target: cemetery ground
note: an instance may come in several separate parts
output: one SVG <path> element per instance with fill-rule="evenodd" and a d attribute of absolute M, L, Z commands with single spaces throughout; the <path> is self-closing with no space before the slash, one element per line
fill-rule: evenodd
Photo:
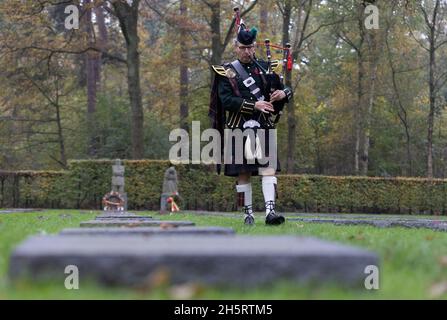
<path fill-rule="evenodd" d="M 10 282 L 7 275 L 10 254 L 17 245 L 29 236 L 40 234 L 55 234 L 66 228 L 77 228 L 81 222 L 93 219 L 101 211 L 61 210 L 46 210 L 33 212 L 0 214 L 0 299 L 443 299 L 447 298 L 447 232 L 430 230 L 422 228 L 418 229 L 398 227 L 380 228 L 365 225 L 347 226 L 334 225 L 330 223 L 313 223 L 302 221 L 288 221 L 283 225 L 275 227 L 264 225 L 262 212 L 256 213 L 257 221 L 254 227 L 243 226 L 241 215 L 224 215 L 188 213 L 176 213 L 172 215 L 160 215 L 156 212 L 137 212 L 142 215 L 150 215 L 154 218 L 162 220 L 186 220 L 195 222 L 197 226 L 205 226 L 209 225 L 233 228 L 238 235 L 285 235 L 308 236 L 356 246 L 376 252 L 380 259 L 380 286 L 378 290 L 361 288 L 343 287 L 335 284 L 305 285 L 283 282 L 246 290 L 203 286 L 192 284 L 171 286 L 167 278 L 162 274 L 156 275 L 147 283 L 136 289 L 102 287 L 94 284 L 81 281 L 79 290 L 67 290 L 63 283 L 33 283 L 26 281 Z M 424 218 L 447 219 L 447 216 L 428 217 Z"/>

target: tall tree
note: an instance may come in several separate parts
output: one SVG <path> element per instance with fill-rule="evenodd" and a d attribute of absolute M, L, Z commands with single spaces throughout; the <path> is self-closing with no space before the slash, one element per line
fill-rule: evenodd
<path fill-rule="evenodd" d="M 354 143 L 354 172 L 357 176 L 360 172 L 361 138 L 363 118 L 363 111 L 365 88 L 364 89 L 365 65 L 366 64 L 364 52 L 365 32 L 363 14 L 363 8 L 360 4 L 354 7 L 355 12 L 355 22 L 357 26 L 357 31 L 358 39 L 355 34 L 354 36 L 349 35 L 349 27 L 347 28 L 343 26 L 337 31 L 337 36 L 351 47 L 355 51 L 357 62 L 357 72 L 356 105 L 354 109 L 355 145 Z"/>
<path fill-rule="evenodd" d="M 427 118 L 426 176 L 430 178 L 433 177 L 434 170 L 433 165 L 433 135 L 435 118 L 436 114 L 439 110 L 439 99 L 441 89 L 447 81 L 447 72 L 440 72 L 437 67 L 439 53 L 447 42 L 447 38 L 445 32 L 447 25 L 447 5 L 445 1 L 437 0 L 428 0 L 423 2 L 415 1 L 407 1 L 407 11 L 404 19 L 413 38 L 428 55 L 428 78 L 427 82 L 429 94 L 429 110 Z M 422 16 L 422 23 L 418 23 L 418 18 Z M 414 26 L 420 26 L 415 33 Z"/>
<path fill-rule="evenodd" d="M 301 0 L 297 1 L 287 0 L 277 1 L 277 5 L 282 16 L 282 41 L 284 47 L 287 43 L 291 43 L 292 61 L 300 61 L 304 50 L 311 38 L 319 32 L 322 28 L 340 23 L 333 19 L 321 23 L 317 25 L 311 30 L 309 30 L 311 15 L 314 5 L 319 5 L 324 3 L 324 1 L 318 1 L 315 4 L 313 0 Z M 288 173 L 295 173 L 296 161 L 296 145 L 297 125 L 295 96 L 289 101 L 287 109 L 287 163 L 286 168 Z M 295 93 L 302 75 L 298 75 L 296 79 L 292 79 L 292 73 L 285 70 L 285 84 L 290 87 Z M 294 31 L 292 38 L 290 35 L 290 30 L 293 25 Z M 295 10 L 296 12 L 295 18 L 292 17 Z"/>
<path fill-rule="evenodd" d="M 260 3 L 259 10 L 259 18 L 261 34 L 268 34 L 268 29 L 267 31 L 268 26 L 269 10 L 269 2 L 267 1 L 263 1 Z"/>
<path fill-rule="evenodd" d="M 365 36 L 367 45 L 369 74 L 368 91 L 368 98 L 364 115 L 364 122 L 363 131 L 364 135 L 363 140 L 363 150 L 361 160 L 362 165 L 361 174 L 366 175 L 368 174 L 369 162 L 369 154 L 371 134 L 371 121 L 376 94 L 377 75 L 379 62 L 384 45 L 384 39 L 388 31 L 388 25 L 384 28 L 374 29 L 370 29 L 365 32 Z M 363 3 L 361 7 L 364 12 L 366 6 L 372 3 L 379 5 L 379 0 L 370 0 Z M 386 8 L 382 8 L 383 12 Z"/>
<path fill-rule="evenodd" d="M 140 0 L 127 1 L 113 0 L 112 3 L 114 9 L 114 13 L 118 20 L 121 28 L 122 33 L 125 39 L 127 54 L 127 72 L 128 90 L 131 108 L 131 130 L 132 152 L 132 159 L 143 159 L 144 151 L 144 119 L 140 81 L 140 61 L 138 27 L 139 8 Z"/>
<path fill-rule="evenodd" d="M 225 34 L 226 35 L 222 36 L 221 29 L 221 17 L 222 13 L 220 0 L 200 0 L 208 6 L 211 11 L 211 17 L 208 21 L 209 26 L 211 30 L 211 57 L 209 62 L 210 66 L 213 65 L 218 65 L 222 63 L 222 57 L 225 50 L 230 42 L 234 36 L 234 30 L 235 20 L 233 19 L 231 24 L 227 30 L 225 30 Z M 258 1 L 254 0 L 250 4 L 246 9 L 242 10 L 240 16 L 242 18 L 255 8 Z M 212 77 L 213 75 L 213 71 L 211 71 Z"/>
<path fill-rule="evenodd" d="M 405 90 L 400 89 L 403 84 L 399 81 L 398 74 L 402 72 L 396 64 L 396 55 L 394 52 L 399 52 L 400 47 L 392 47 L 392 36 L 391 32 L 386 32 L 385 37 L 386 55 L 391 74 L 392 92 L 392 103 L 395 107 L 397 115 L 403 127 L 405 134 L 406 158 L 406 165 L 404 169 L 404 175 L 413 176 L 413 159 L 411 145 L 412 140 L 411 138 L 409 114 L 403 98 L 403 94 Z M 404 34 L 403 30 L 398 30 L 398 21 L 394 16 L 401 11 L 396 11 L 398 3 L 394 1 L 389 11 L 391 14 L 387 15 L 387 19 L 385 21 L 387 29 L 394 32 L 398 31 L 398 34 Z"/>
<path fill-rule="evenodd" d="M 445 30 L 447 26 L 446 14 L 447 4 L 440 0 L 433 1 L 427 1 L 424 3 L 419 3 L 419 10 L 422 12 L 425 24 L 425 35 L 428 42 L 428 46 L 424 44 L 419 40 L 418 41 L 421 45 L 429 54 L 429 75 L 428 79 L 429 95 L 429 104 L 430 102 L 428 117 L 427 121 L 428 125 L 427 140 L 427 177 L 433 177 L 433 135 L 435 114 L 439 107 L 437 102 L 440 92 L 439 92 L 447 80 L 447 73 L 440 73 L 437 69 L 437 54 L 443 46 L 447 43 L 447 39 L 445 35 Z"/>
<path fill-rule="evenodd" d="M 87 152 L 89 156 L 93 157 L 96 155 L 98 147 L 97 139 L 95 131 L 96 125 L 95 126 L 97 95 L 97 89 L 98 81 L 97 83 L 99 69 L 98 65 L 100 64 L 99 53 L 94 51 L 89 50 L 85 54 L 86 79 L 87 91 L 87 123 L 89 135 L 88 148 Z M 85 13 L 84 15 L 83 24 L 86 31 L 89 46 L 92 47 L 95 45 L 95 37 L 92 16 L 93 6 L 91 0 L 84 0 L 84 4 L 83 9 Z"/>
<path fill-rule="evenodd" d="M 296 123 L 295 106 L 294 97 L 289 102 L 287 106 L 287 123 L 288 125 L 287 154 L 286 171 L 293 174 L 295 165 L 295 156 L 296 134 Z M 284 46 L 290 42 L 290 36 L 289 31 L 291 22 L 292 6 L 292 0 L 285 0 L 283 6 L 281 10 L 283 19 L 282 40 Z M 291 72 L 286 71 L 285 76 L 285 85 L 291 87 L 292 87 L 292 81 Z M 302 14 L 298 13 L 299 19 L 301 19 L 301 15 Z"/>
<path fill-rule="evenodd" d="M 188 99 L 188 95 L 189 79 L 188 70 L 189 50 L 186 39 L 187 35 L 185 23 L 187 19 L 187 11 L 186 0 L 180 0 L 180 15 L 182 19 L 182 24 L 180 34 L 180 54 L 181 58 L 180 65 L 180 92 L 179 96 L 180 104 L 180 125 L 183 130 L 189 131 L 188 118 L 189 112 Z"/>

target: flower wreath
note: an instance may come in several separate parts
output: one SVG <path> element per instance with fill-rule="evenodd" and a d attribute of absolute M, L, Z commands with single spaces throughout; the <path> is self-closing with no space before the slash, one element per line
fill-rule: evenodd
<path fill-rule="evenodd" d="M 120 193 L 115 191 L 111 191 L 104 196 L 102 200 L 102 204 L 104 209 L 104 211 L 112 211 L 110 210 L 124 211 L 124 207 L 125 201 L 123 197 Z"/>

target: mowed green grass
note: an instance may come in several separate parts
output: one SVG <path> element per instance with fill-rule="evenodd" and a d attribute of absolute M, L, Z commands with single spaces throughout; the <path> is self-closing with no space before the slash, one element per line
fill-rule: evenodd
<path fill-rule="evenodd" d="M 234 228 L 238 234 L 253 235 L 286 235 L 309 236 L 362 247 L 377 252 L 381 258 L 380 273 L 380 290 L 354 289 L 331 284 L 314 286 L 283 282 L 269 286 L 246 290 L 227 289 L 214 287 L 204 287 L 195 285 L 183 286 L 172 286 L 167 282 L 156 278 L 151 284 L 137 289 L 113 288 L 104 288 L 91 283 L 81 282 L 79 290 L 66 290 L 63 283 L 34 284 L 26 281 L 10 283 L 7 276 L 10 252 L 29 235 L 58 233 L 63 228 L 79 226 L 80 222 L 94 218 L 100 212 L 94 212 L 75 210 L 49 210 L 40 212 L 28 213 L 0 214 L 0 299 L 184 299 L 354 299 L 447 299 L 447 233 L 421 229 L 389 228 L 380 229 L 368 226 L 335 226 L 331 224 L 317 224 L 289 221 L 284 225 L 275 227 L 265 226 L 259 213 L 256 226 L 248 228 L 242 224 L 242 219 L 218 216 L 206 216 L 184 213 L 180 213 L 170 216 L 161 216 L 153 212 L 145 212 L 140 214 L 149 214 L 156 218 L 171 220 L 175 219 L 192 221 L 201 226 L 221 226 Z"/>

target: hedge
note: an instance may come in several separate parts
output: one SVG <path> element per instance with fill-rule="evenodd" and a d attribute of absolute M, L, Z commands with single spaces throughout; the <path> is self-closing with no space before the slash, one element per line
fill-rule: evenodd
<path fill-rule="evenodd" d="M 446 214 L 446 198 L 447 180 L 441 179 L 409 178 L 388 178 L 345 176 L 341 177 L 312 175 L 278 175 L 278 208 L 282 211 L 323 212 L 346 212 L 424 214 Z M 14 172 L 0 171 L 0 207 L 25 208 L 63 208 L 100 209 L 102 196 L 111 190 L 111 166 L 114 160 L 76 160 L 69 162 L 68 171 L 18 171 Z M 216 174 L 213 166 L 199 165 L 176 165 L 179 181 L 179 190 L 181 197 L 178 202 L 181 209 L 191 210 L 236 211 L 235 179 Z M 169 161 L 155 160 L 125 160 L 125 187 L 129 202 L 129 209 L 134 210 L 147 209 L 156 211 L 159 207 L 159 200 L 165 170 L 171 165 Z M 254 177 L 253 182 L 254 204 L 258 205 L 256 209 L 261 211 L 263 201 L 259 177 Z"/>

